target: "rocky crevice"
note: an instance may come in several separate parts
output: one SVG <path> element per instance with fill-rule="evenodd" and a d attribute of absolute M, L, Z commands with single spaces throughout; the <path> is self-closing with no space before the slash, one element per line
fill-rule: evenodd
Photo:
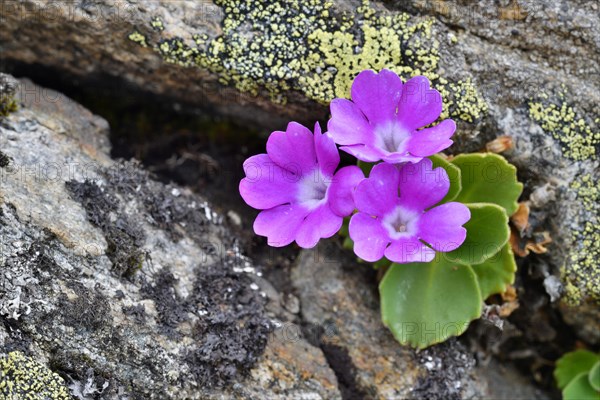
<path fill-rule="evenodd" d="M 0 170 L 2 181 L 0 200 L 0 319 L 0 350 L 7 361 L 22 356 L 40 362 L 57 373 L 77 398 L 223 398 L 273 398 L 279 395 L 336 397 L 335 378 L 321 354 L 302 341 L 289 343 L 277 336 L 272 320 L 265 308 L 267 301 L 257 267 L 239 252 L 238 241 L 205 199 L 182 187 L 158 182 L 136 164 L 110 160 L 106 146 L 95 146 L 107 138 L 106 124 L 71 100 L 49 104 L 21 99 L 22 109 L 0 122 L 0 147 L 10 162 Z M 36 388 L 14 377 L 11 392 L 0 392 L 8 397 Z M 301 371 L 313 371 L 310 377 L 301 376 Z"/>
<path fill-rule="evenodd" d="M 312 340 L 313 346 L 312 352 L 317 352 L 330 372 L 335 374 L 335 389 L 329 388 L 340 396 L 351 398 L 352 393 L 365 394 L 372 397 L 412 393 L 413 389 L 424 395 L 431 389 L 431 395 L 440 388 L 441 383 L 431 384 L 430 379 L 456 383 L 453 378 L 444 378 L 444 374 L 437 378 L 427 369 L 424 362 L 409 353 L 401 355 L 397 367 L 393 367 L 387 362 L 379 365 L 366 365 L 352 356 L 355 337 L 347 337 L 346 341 L 339 342 L 344 334 L 339 332 L 336 324 L 332 324 L 327 310 L 312 311 L 314 315 L 307 314 L 304 309 L 313 303 L 332 304 L 332 299 L 315 300 L 312 296 L 301 295 L 299 289 L 305 285 L 315 287 L 324 282 L 335 285 L 346 285 L 355 286 L 357 282 L 362 282 L 360 292 L 367 290 L 370 294 L 365 298 L 356 298 L 350 302 L 337 300 L 333 302 L 339 308 L 351 309 L 366 301 L 369 305 L 368 309 L 352 312 L 368 315 L 373 326 L 359 329 L 363 331 L 382 330 L 383 335 L 376 339 L 368 339 L 371 344 L 383 340 L 390 349 L 396 349 L 398 345 L 380 324 L 377 302 L 373 289 L 375 287 L 374 278 L 353 272 L 347 278 L 351 283 L 338 283 L 345 282 L 341 275 L 323 277 L 322 281 L 301 284 L 304 280 L 301 274 L 294 277 L 294 268 L 300 272 L 304 261 L 294 261 L 297 257 L 297 252 L 292 249 L 283 253 L 283 261 L 274 250 L 265 249 L 261 239 L 253 236 L 247 227 L 251 224 L 253 212 L 236 197 L 232 200 L 230 195 L 231 185 L 239 180 L 241 172 L 237 170 L 244 157 L 235 146 L 209 162 L 221 173 L 215 174 L 213 169 L 205 168 L 203 154 L 208 145 L 203 138 L 186 135 L 179 137 L 176 130 L 174 137 L 169 140 L 159 141 L 157 145 L 162 147 L 158 157 L 151 147 L 144 147 L 141 153 L 147 169 L 159 171 L 160 180 L 167 181 L 174 179 L 198 192 L 205 192 L 211 203 L 219 204 L 220 215 L 239 214 L 235 218 L 228 217 L 222 221 L 242 239 L 239 244 L 255 261 L 259 265 L 264 265 L 266 278 L 274 285 L 276 302 L 281 305 L 267 307 L 277 309 L 269 316 L 301 326 L 322 327 L 319 335 L 304 334 L 303 340 Z M 182 232 L 178 226 L 190 217 L 184 206 L 186 202 L 169 192 L 174 189 L 179 190 L 176 186 L 170 186 L 166 189 L 149 190 L 144 184 L 140 187 L 139 182 L 149 182 L 149 175 L 134 164 L 125 163 L 104 174 L 104 179 L 111 187 L 118 191 L 118 195 L 109 192 L 101 196 L 118 197 L 127 203 L 137 198 L 140 199 L 140 208 L 149 216 L 148 220 L 153 227 L 163 231 L 170 240 L 181 239 Z M 381 388 L 371 382 L 375 379 L 381 379 L 383 372 L 376 372 L 389 369 L 393 371 L 397 368 L 413 368 L 416 375 L 408 378 L 410 383 L 396 391 L 386 392 L 385 383 Z M 355 261 L 329 246 L 325 254 L 329 260 L 321 260 L 319 255 L 309 259 L 322 267 L 331 269 L 331 263 L 341 256 L 350 265 L 354 265 Z M 147 308 L 139 305 L 123 306 L 123 313 L 139 321 L 148 321 Z M 285 310 L 284 296 L 287 292 L 299 297 L 301 313 L 290 316 Z M 195 223 L 183 230 L 183 235 L 202 240 L 204 222 L 200 217 Z M 180 163 L 171 164 L 171 160 L 175 160 L 182 156 L 189 146 L 198 150 L 200 157 Z M 460 387 L 459 393 L 470 390 L 480 393 L 485 393 L 487 383 L 480 381 L 474 389 L 467 379 Z M 163 311 L 162 315 L 175 315 L 174 323 L 165 318 L 161 320 L 168 331 L 181 320 L 176 314 Z M 252 153 L 261 151 L 264 143 L 258 139 L 246 152 Z M 73 371 L 79 366 L 83 367 L 83 363 L 65 364 L 63 355 L 62 362 L 55 365 L 67 365 L 66 370 Z M 126 151 L 135 153 L 138 145 L 133 139 L 125 145 Z M 349 355 L 351 363 L 347 364 L 339 362 L 341 355 Z M 187 360 L 193 364 L 197 364 L 202 357 L 193 355 Z M 73 181 L 72 185 L 86 187 L 85 180 Z M 162 131 L 169 128 L 158 125 L 152 127 L 152 131 Z M 179 114 L 175 113 L 168 117 L 162 116 L 167 120 L 177 119 Z M 122 138 L 118 122 L 114 128 L 120 133 L 112 136 Z M 86 217 L 94 224 L 95 217 L 93 212 Z M 219 139 L 228 142 L 228 134 L 226 130 L 221 132 L 226 136 Z M 115 214 L 124 216 L 123 209 L 119 209 Z M 152 266 L 152 258 L 144 261 Z M 210 253 L 210 246 L 201 249 Z M 101 221 L 96 225 L 102 232 Z M 289 338 L 281 339 L 284 346 Z M 499 354 L 503 351 L 486 349 Z M 416 363 L 415 367 L 408 367 L 409 363 Z M 116 151 L 120 153 L 124 149 L 117 147 Z M 69 195 L 77 199 L 76 192 Z M 156 310 L 160 320 L 161 310 Z M 153 158 L 146 158 L 150 154 L 155 154 Z M 216 191 L 210 191 L 215 187 L 221 187 Z M 283 266 L 283 272 L 275 271 Z M 173 291 L 167 287 L 167 295 Z M 463 348 L 459 353 L 467 354 Z M 109 109 L 108 115 L 115 113 Z M 508 345 L 515 342 L 509 339 Z M 510 332 L 519 332 L 514 330 L 510 327 Z M 535 397 L 544 397 L 538 393 Z M 323 288 L 324 293 L 330 289 Z M 293 266 L 299 262 L 298 268 Z M 121 170 L 122 174 L 114 173 Z M 372 359 L 378 359 L 376 354 Z"/>
<path fill-rule="evenodd" d="M 133 19 L 97 18 L 115 7 L 108 1 L 95 8 L 84 2 L 74 2 L 70 18 L 57 9 L 59 17 L 77 20 L 65 30 L 45 19 L 23 19 L 9 9 L 0 32 L 0 49 L 4 55 L 0 69 L 17 71 L 68 93 L 110 122 L 114 156 L 141 158 L 144 165 L 133 168 L 134 175 L 105 174 L 116 162 L 108 157 L 108 124 L 69 99 L 24 82 L 21 88 L 25 108 L 1 122 L 0 168 L 14 179 L 14 166 L 49 164 L 55 160 L 7 150 L 28 132 L 47 139 L 30 143 L 43 149 L 54 146 L 50 137 L 82 143 L 80 151 L 73 145 L 63 158 L 72 162 L 81 150 L 98 165 L 85 176 L 68 177 L 72 191 L 51 183 L 40 186 L 34 176 L 17 183 L 3 213 L 9 221 L 23 219 L 27 233 L 43 226 L 45 235 L 32 234 L 24 246 L 13 247 L 29 261 L 73 274 L 66 263 L 49 264 L 65 251 L 80 250 L 70 261 L 89 267 L 76 277 L 91 284 L 94 268 L 100 265 L 103 280 L 119 279 L 123 285 L 138 281 L 148 304 L 127 297 L 130 286 L 122 289 L 122 304 L 111 312 L 140 324 L 158 320 L 163 335 L 176 337 L 187 317 L 202 320 L 194 311 L 199 304 L 210 309 L 212 303 L 194 298 L 199 281 L 175 274 L 163 252 L 176 242 L 182 246 L 187 269 L 190 255 L 213 261 L 202 268 L 221 265 L 213 257 L 238 247 L 253 260 L 233 261 L 264 267 L 265 278 L 250 276 L 270 300 L 264 306 L 268 318 L 321 329 L 314 346 L 307 346 L 308 335 L 293 345 L 275 329 L 250 379 L 278 388 L 271 394 L 317 392 L 339 397 L 355 391 L 372 396 L 405 395 L 413 389 L 424 395 L 441 385 L 445 374 L 427 368 L 426 362 L 409 352 L 396 354 L 393 340 L 380 329 L 373 279 L 335 263 L 335 258 L 356 267 L 355 260 L 326 245 L 327 253 L 335 254 L 332 264 L 295 249 L 275 257 L 250 231 L 253 214 L 235 195 L 242 161 L 250 155 L 264 151 L 264 142 L 244 124 L 249 121 L 263 133 L 283 127 L 290 118 L 325 123 L 326 110 L 298 92 L 287 93 L 288 106 L 271 102 L 264 90 L 253 96 L 219 84 L 215 75 L 199 68 L 166 63 L 158 53 L 126 38 L 139 26 L 148 28 L 152 40 L 175 34 L 189 40 L 198 30 L 217 37 L 224 21 L 221 8 L 210 3 L 212 13 L 199 20 L 180 17 L 199 13 L 187 3 L 175 5 L 157 1 L 142 7 L 126 1 Z M 552 385 L 552 361 L 579 340 L 598 346 L 598 306 L 592 298 L 598 281 L 591 263 L 595 249 L 583 244 L 599 242 L 582 234 L 595 214 L 595 197 L 589 181 L 597 169 L 598 142 L 589 138 L 598 127 L 598 89 L 593 77 L 598 75 L 598 65 L 591 56 L 600 44 L 597 15 L 586 8 L 594 5 L 574 0 L 557 2 L 541 1 L 483 1 L 472 14 L 463 2 L 398 2 L 372 3 L 372 9 L 391 17 L 399 9 L 408 11 L 413 22 L 435 17 L 430 39 L 440 44 L 435 72 L 452 83 L 471 79 L 489 107 L 486 115 L 473 123 L 461 122 L 454 150 L 477 151 L 497 135 L 511 134 L 514 146 L 504 155 L 519 168 L 519 178 L 527 185 L 522 199 L 531 203 L 530 223 L 521 240 L 536 242 L 548 232 L 553 240 L 544 255 L 531 254 L 520 260 L 516 287 L 521 307 L 506 320 L 501 336 L 487 320 L 474 325 L 467 337 L 468 351 L 477 351 L 479 361 L 490 359 L 490 354 L 516 364 L 522 372 L 547 388 Z M 107 378 L 85 372 L 87 361 L 70 352 L 50 361 L 70 375 L 77 371 L 82 392 L 88 380 L 99 380 L 94 390 L 101 390 Z M 189 212 L 190 198 L 213 205 L 225 226 L 215 235 L 238 236 L 238 242 L 214 246 L 213 223 L 206 223 L 204 206 Z M 26 292 L 25 286 L 12 284 L 10 302 L 4 302 L 3 314 L 10 315 L 41 305 L 18 301 L 17 291 Z M 61 302 L 81 292 L 96 298 L 91 288 L 58 283 Z M 507 375 L 489 377 L 476 367 L 473 374 L 481 380 L 472 390 L 483 394 L 486 381 L 501 382 Z M 315 361 L 314 382 L 294 375 L 305 360 Z M 412 368 L 414 375 L 397 379 L 398 392 L 387 381 L 397 368 Z M 355 9 L 359 2 L 336 0 L 331 14 Z M 459 94 L 456 102 L 468 113 L 477 94 Z M 138 184 L 153 180 L 143 169 L 150 169 L 161 182 L 176 181 L 181 185 L 150 186 Z M 38 259 L 35 252 L 59 243 L 66 248 Z M 389 346 L 390 359 L 367 347 L 373 342 Z M 41 10 L 49 3 L 26 1 L 20 10 Z M 367 363 L 355 348 L 360 342 L 376 362 Z M 68 226 L 62 220 L 64 211 L 47 200 L 79 211 L 67 214 Z M 9 347 L 31 349 L 25 334 L 22 341 L 10 342 Z M 203 352 L 188 357 L 192 364 L 208 362 Z M 400 42 L 403 63 L 414 43 Z M 205 328 L 195 325 L 183 337 L 193 338 Z M 95 207 L 103 205 L 110 219 L 98 218 Z M 533 392 L 526 382 L 518 383 L 533 399 L 542 395 Z M 591 55 L 584 67 L 575 54 Z M 252 389 L 236 386 L 239 394 L 252 395 Z M 68 313 L 75 313 L 85 305 L 74 302 Z M 298 305 L 285 304 L 290 293 L 297 298 Z M 184 306 L 179 312 L 169 305 L 175 299 Z M 218 119 L 198 117 L 202 108 Z M 320 279 L 308 279 L 300 272 L 309 270 Z M 284 363 L 289 379 L 275 366 Z M 367 321 L 355 322 L 355 315 L 367 315 Z M 318 288 L 329 295 L 305 289 L 305 285 Z M 356 367 L 345 370 L 339 358 Z M 98 262 L 78 261 L 85 254 Z M 44 352 L 33 349 L 28 354 L 41 357 Z M 101 326 L 106 320 L 90 321 L 91 326 Z M 76 59 L 70 53 L 74 47 L 81 51 Z M 10 318 L 6 329 L 18 329 Z M 339 287 L 351 287 L 360 297 Z M 302 355 L 300 364 L 292 360 L 295 355 Z M 187 298 L 198 300 L 198 304 L 185 303 Z M 247 23 L 232 34 L 243 33 Z M 47 42 L 49 32 L 58 39 Z M 471 378 L 462 387 L 466 394 Z M 164 25 L 154 18 L 162 14 Z M 155 374 L 161 368 L 148 366 Z"/>

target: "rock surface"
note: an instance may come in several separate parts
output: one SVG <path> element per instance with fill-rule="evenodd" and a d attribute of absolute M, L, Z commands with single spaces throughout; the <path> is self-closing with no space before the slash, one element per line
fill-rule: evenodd
<path fill-rule="evenodd" d="M 47 93 L 47 97 L 17 97 L 21 108 L 0 122 L 0 149 L 7 162 L 0 170 L 0 392 L 4 397 L 29 395 L 62 399 L 147 399 L 296 398 L 300 399 L 409 398 L 459 399 L 464 398 L 510 398 L 527 393 L 530 399 L 547 397 L 524 381 L 501 393 L 496 388 L 509 386 L 502 368 L 492 376 L 478 373 L 474 356 L 456 339 L 420 353 L 398 345 L 380 322 L 373 276 L 333 242 L 301 254 L 290 273 L 291 290 L 299 296 L 279 294 L 251 261 L 241 255 L 235 235 L 204 199 L 182 187 L 155 182 L 138 164 L 112 160 L 108 155 L 107 122 L 61 94 L 21 81 L 28 92 Z"/>
<path fill-rule="evenodd" d="M 235 238 L 204 199 L 181 187 L 157 183 L 135 163 L 114 162 L 108 155 L 107 122 L 65 97 L 22 80 L 29 93 L 45 93 L 49 96 L 21 98 L 21 108 L 0 122 L 0 148 L 5 162 L 0 170 L 0 367 L 0 393 L 4 399 L 26 394 L 56 398 L 172 399 L 241 398 L 336 398 L 340 396 L 335 375 L 320 350 L 301 339 L 289 341 L 276 327 L 278 308 L 267 313 L 260 272 L 252 262 L 240 255 Z"/>
<path fill-rule="evenodd" d="M 522 379 L 514 379 L 518 374 L 510 367 L 501 369 L 499 365 L 477 366 L 473 355 L 465 346 L 454 339 L 420 352 L 399 345 L 381 321 L 375 277 L 367 265 L 357 263 L 356 259 L 340 249 L 336 243 L 320 244 L 316 249 L 302 252 L 293 269 L 291 279 L 300 299 L 302 317 L 308 325 L 309 337 L 318 342 L 332 364 L 338 363 L 346 373 L 338 377 L 343 394 L 353 394 L 360 398 L 388 399 L 401 398 L 430 399 L 544 399 L 549 397 Z M 427 335 L 436 335 L 432 329 Z"/>

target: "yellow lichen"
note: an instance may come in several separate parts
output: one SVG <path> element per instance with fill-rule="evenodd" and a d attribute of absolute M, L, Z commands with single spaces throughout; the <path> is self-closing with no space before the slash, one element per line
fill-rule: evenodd
<path fill-rule="evenodd" d="M 63 400 L 71 399 L 69 392 L 62 378 L 48 369 L 43 365 L 24 355 L 20 352 L 10 352 L 6 357 L 0 357 L 0 398 L 5 399 L 12 399 L 35 400 L 40 399 Z"/>
<path fill-rule="evenodd" d="M 235 86 L 238 90 L 256 94 L 261 87 L 269 92 L 273 101 L 286 102 L 285 92 L 292 90 L 302 92 L 309 98 L 325 104 L 335 97 L 348 97 L 350 84 L 357 73 L 364 69 L 388 68 L 400 74 L 404 80 L 419 74 L 427 76 L 445 99 L 443 118 L 450 116 L 469 122 L 479 119 L 488 108 L 471 81 L 449 82 L 438 75 L 439 44 L 432 35 L 433 19 L 416 19 L 403 12 L 387 12 L 381 15 L 372 8 L 368 0 L 364 0 L 354 13 L 331 13 L 332 2 L 320 0 L 276 0 L 267 2 L 247 0 L 215 0 L 215 4 L 221 7 L 224 13 L 221 35 L 215 38 L 194 36 L 194 43 L 188 44 L 178 38 L 167 38 L 152 47 L 162 54 L 166 61 L 184 66 L 198 66 L 219 74 L 221 83 Z M 145 45 L 145 39 L 129 36 L 133 40 Z M 155 18 L 150 25 L 156 29 L 158 23 Z"/>
<path fill-rule="evenodd" d="M 596 158 L 596 154 L 597 148 L 600 144 L 600 131 L 596 129 L 595 131 L 585 119 L 578 115 L 574 109 L 569 105 L 565 99 L 565 93 L 561 92 L 558 96 L 558 104 L 552 103 L 548 101 L 533 101 L 529 102 L 529 114 L 532 119 L 539 123 L 543 130 L 550 134 L 553 138 L 561 143 L 563 154 L 567 157 L 578 161 L 592 158 Z"/>
<path fill-rule="evenodd" d="M 140 33 L 136 31 L 135 31 L 128 36 L 129 40 L 139 44 L 144 47 L 147 47 L 146 38 Z"/>
<path fill-rule="evenodd" d="M 160 31 L 159 32 L 164 30 L 164 26 L 162 20 L 158 17 L 153 17 L 151 21 L 151 25 L 156 31 Z"/>
<path fill-rule="evenodd" d="M 572 245 L 569 252 L 567 262 L 560 271 L 565 285 L 565 301 L 570 304 L 575 305 L 588 298 L 600 301 L 600 273 L 598 261 L 600 257 L 600 192 L 592 175 L 586 174 L 579 177 L 571 183 L 570 190 L 582 206 L 581 211 L 572 222 L 573 226 L 581 227 L 571 233 Z M 542 129 L 560 143 L 564 156 L 577 161 L 592 160 L 597 159 L 597 149 L 600 144 L 600 133 L 597 129 L 599 119 L 587 120 L 577 114 L 576 110 L 566 101 L 566 92 L 563 85 L 563 91 L 556 96 L 554 101 L 546 94 L 540 96 L 540 100 L 533 100 L 529 102 L 529 116 L 540 125 Z"/>
<path fill-rule="evenodd" d="M 579 219 L 582 229 L 572 232 L 572 244 L 567 266 L 562 270 L 563 280 L 567 282 L 566 301 L 571 304 L 577 304 L 584 298 L 591 298 L 600 302 L 600 269 L 598 268 L 600 256 L 600 191 L 592 175 L 588 174 L 582 176 L 571 184 L 570 188 L 575 192 L 578 201 L 582 203 L 583 211 Z"/>

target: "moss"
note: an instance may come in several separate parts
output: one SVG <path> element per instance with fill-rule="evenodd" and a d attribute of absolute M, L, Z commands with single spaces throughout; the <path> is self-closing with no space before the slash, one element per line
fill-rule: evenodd
<path fill-rule="evenodd" d="M 18 105 L 14 97 L 17 90 L 18 83 L 12 76 L 0 73 L 0 119 L 7 116 L 18 109 Z"/>
<path fill-rule="evenodd" d="M 18 110 L 18 105 L 17 103 L 12 96 L 9 96 L 3 95 L 1 96 L 0 97 L 0 118 L 5 117 L 7 117 L 9 114 Z"/>
<path fill-rule="evenodd" d="M 0 393 L 3 399 L 28 399 L 32 400 L 43 399 L 61 400 L 62 399 L 72 399 L 63 379 L 41 364 L 19 352 L 15 351 L 0 359 Z"/>
<path fill-rule="evenodd" d="M 450 116 L 474 123 L 486 112 L 487 106 L 470 81 L 449 82 L 438 74 L 439 44 L 432 35 L 433 19 L 414 19 L 402 12 L 388 12 L 381 14 L 375 11 L 368 0 L 364 0 L 354 13 L 345 12 L 334 15 L 331 11 L 332 2 L 320 0 L 281 0 L 265 3 L 248 0 L 216 0 L 215 4 L 223 9 L 222 35 L 211 39 L 204 35 L 193 35 L 194 42 L 189 44 L 177 37 L 166 37 L 151 46 L 168 62 L 188 67 L 202 67 L 219 74 L 221 84 L 235 86 L 238 90 L 256 95 L 260 89 L 266 89 L 273 102 L 285 103 L 287 91 L 298 91 L 313 100 L 326 104 L 335 97 L 348 97 L 350 85 L 355 75 L 362 70 L 388 68 L 400 74 L 405 80 L 414 75 L 426 75 L 445 98 L 443 118 Z M 129 39 L 146 46 L 145 38 L 137 32 Z M 157 19 L 149 23 L 156 30 Z M 161 32 L 165 26 L 160 22 Z"/>
<path fill-rule="evenodd" d="M 553 138 L 561 143 L 563 154 L 567 157 L 579 161 L 587 159 L 595 159 L 597 156 L 597 149 L 600 144 L 600 131 L 597 129 L 598 119 L 594 121 L 588 120 L 578 115 L 574 108 L 565 100 L 566 92 L 559 93 L 555 102 L 551 102 L 547 99 L 534 100 L 529 102 L 529 114 L 532 119 L 541 125 L 543 130 L 552 136 Z"/>
<path fill-rule="evenodd" d="M 598 267 L 598 259 L 600 259 L 600 217 L 600 191 L 592 175 L 588 174 L 582 176 L 571 184 L 571 189 L 575 191 L 577 198 L 583 205 L 583 213 L 579 217 L 578 226 L 582 226 L 582 229 L 574 231 L 572 235 L 572 244 L 567 266 L 562 271 L 563 279 L 566 283 L 566 298 L 567 303 L 574 305 L 589 297 L 594 300 L 600 302 L 600 271 Z"/>

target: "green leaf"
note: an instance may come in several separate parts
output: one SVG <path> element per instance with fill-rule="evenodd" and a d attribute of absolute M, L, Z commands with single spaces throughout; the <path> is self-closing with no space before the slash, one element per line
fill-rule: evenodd
<path fill-rule="evenodd" d="M 598 361 L 592 368 L 590 372 L 589 371 L 588 379 L 590 384 L 593 388 L 595 390 L 600 392 L 600 361 Z"/>
<path fill-rule="evenodd" d="M 379 285 L 381 300 L 382 320 L 401 344 L 409 344 L 415 347 L 422 348 L 445 341 L 450 337 L 462 334 L 467 328 L 470 321 L 480 317 L 482 301 L 474 272 L 469 266 L 453 263 L 441 256 L 428 263 L 392 264 Z"/>
<path fill-rule="evenodd" d="M 595 390 L 590 384 L 586 373 L 581 373 L 574 378 L 563 390 L 563 400 L 598 400 L 600 397 L 600 393 Z"/>
<path fill-rule="evenodd" d="M 447 253 L 443 253 L 442 256 L 450 260 L 469 265 L 482 263 L 500 251 L 503 246 L 509 241 L 510 231 L 508 224 L 508 217 L 504 209 L 497 205 L 496 204 L 466 204 L 471 212 L 471 218 L 464 226 L 467 231 L 467 236 L 463 244 L 457 249 Z"/>
<path fill-rule="evenodd" d="M 342 245 L 344 249 L 353 250 L 354 244 L 353 245 L 353 241 L 348 235 L 344 240 Z"/>
<path fill-rule="evenodd" d="M 377 270 L 377 269 L 390 267 L 389 266 L 393 263 L 391 261 L 384 257 L 383 258 L 373 264 L 373 268 Z"/>
<path fill-rule="evenodd" d="M 340 229 L 339 234 L 343 237 L 348 237 L 349 235 L 349 224 L 351 217 L 351 216 L 343 218 L 343 222 L 342 226 Z"/>
<path fill-rule="evenodd" d="M 370 173 L 370 172 L 372 169 L 376 164 L 377 163 L 370 163 L 359 160 L 358 159 L 357 165 L 362 171 L 364 173 L 365 177 L 369 177 Z"/>
<path fill-rule="evenodd" d="M 342 246 L 346 249 L 352 250 L 353 248 L 353 242 L 351 238 L 349 236 L 349 224 L 351 216 L 344 218 L 342 226 L 338 234 L 344 238 Z"/>
<path fill-rule="evenodd" d="M 461 179 L 461 172 L 459 168 L 445 159 L 441 155 L 436 154 L 429 157 L 433 164 L 433 168 L 441 167 L 447 172 L 450 182 L 450 187 L 448 192 L 446 196 L 442 200 L 439 204 L 445 203 L 451 201 L 455 199 L 462 188 Z"/>
<path fill-rule="evenodd" d="M 490 295 L 495 294 L 502 293 L 506 290 L 506 286 L 513 283 L 515 278 L 515 273 L 517 269 L 515 258 L 509 243 L 507 243 L 500 251 L 490 258 L 482 263 L 471 266 L 477 277 L 482 299 L 487 299 Z"/>
<path fill-rule="evenodd" d="M 515 213 L 518 207 L 517 200 L 522 191 L 523 185 L 517 181 L 516 171 L 516 167 L 510 164 L 501 156 L 491 153 L 484 153 L 480 154 L 462 154 L 455 157 L 451 162 L 455 165 L 460 168 L 461 172 L 462 189 L 455 200 L 463 203 L 494 203 L 504 208 L 509 216 Z"/>
<path fill-rule="evenodd" d="M 578 350 L 573 352 L 567 353 L 558 360 L 554 372 L 554 376 L 560 389 L 564 389 L 576 376 L 582 373 L 588 373 L 600 359 L 600 356 L 592 352 L 585 350 Z"/>

